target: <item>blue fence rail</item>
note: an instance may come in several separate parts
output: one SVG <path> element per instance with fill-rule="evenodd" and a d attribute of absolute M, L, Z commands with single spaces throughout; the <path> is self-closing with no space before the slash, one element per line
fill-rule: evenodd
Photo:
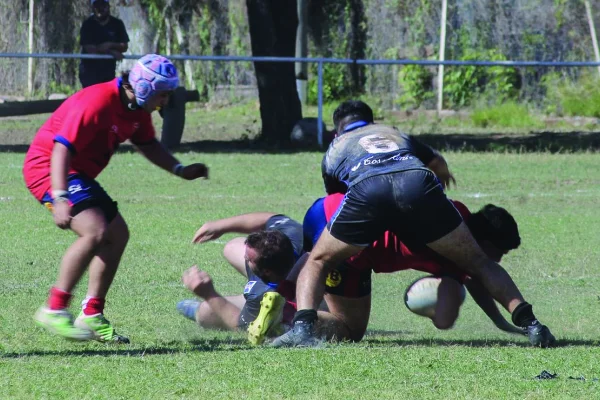
<path fill-rule="evenodd" d="M 425 60 L 400 59 L 396 60 L 384 59 L 348 59 L 308 57 L 304 58 L 288 57 L 237 56 L 205 56 L 183 55 L 167 55 L 169 59 L 181 61 L 189 60 L 193 61 L 246 62 L 285 62 L 318 63 L 318 142 L 321 147 L 323 143 L 322 115 L 323 103 L 323 63 L 370 65 L 413 65 L 436 66 L 442 65 L 447 66 L 476 66 L 533 67 L 564 67 L 568 68 L 579 67 L 600 67 L 600 62 L 582 61 L 495 61 Z M 82 54 L 44 53 L 0 53 L 0 58 L 40 58 L 63 59 L 113 59 L 111 55 Z M 137 60 L 144 55 L 129 55 L 124 55 L 125 59 Z"/>

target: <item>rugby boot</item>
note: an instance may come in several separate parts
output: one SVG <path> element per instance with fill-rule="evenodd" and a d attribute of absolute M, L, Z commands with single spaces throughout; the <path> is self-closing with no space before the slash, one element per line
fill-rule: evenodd
<path fill-rule="evenodd" d="M 527 335 L 532 346 L 545 348 L 550 347 L 555 343 L 555 338 L 547 326 L 541 324 L 539 321 L 535 320 L 533 323 L 526 328 Z"/>
<path fill-rule="evenodd" d="M 286 302 L 285 298 L 280 294 L 276 292 L 266 292 L 263 296 L 259 313 L 256 319 L 249 324 L 248 330 L 248 339 L 251 344 L 255 345 L 259 345 L 263 343 L 267 335 L 282 333 L 281 324 L 283 313 L 283 309 Z"/>
<path fill-rule="evenodd" d="M 131 343 L 127 337 L 117 334 L 114 328 L 108 320 L 101 314 L 85 315 L 82 311 L 75 321 L 74 325 L 79 328 L 91 331 L 94 340 L 107 343 L 111 343 L 126 344 Z"/>
<path fill-rule="evenodd" d="M 275 348 L 288 347 L 315 347 L 319 346 L 321 342 L 315 336 L 315 331 L 314 322 L 300 321 L 296 321 L 288 332 L 274 339 L 270 346 Z"/>
<path fill-rule="evenodd" d="M 39 308 L 34 317 L 37 324 L 51 332 L 67 339 L 79 341 L 92 340 L 94 337 L 92 333 L 87 329 L 82 329 L 74 325 L 72 315 L 66 310 L 51 310 L 45 306 Z"/>

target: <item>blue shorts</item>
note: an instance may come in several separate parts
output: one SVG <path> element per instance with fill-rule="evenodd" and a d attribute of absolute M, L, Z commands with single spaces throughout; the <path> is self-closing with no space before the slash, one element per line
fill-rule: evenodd
<path fill-rule="evenodd" d="M 72 174 L 68 176 L 68 181 L 69 202 L 71 206 L 71 216 L 75 216 L 86 209 L 98 208 L 103 211 L 107 223 L 112 222 L 118 213 L 118 206 L 100 185 L 97 181 L 81 174 Z M 53 200 L 50 192 L 46 192 L 40 202 L 47 208 L 52 211 Z"/>

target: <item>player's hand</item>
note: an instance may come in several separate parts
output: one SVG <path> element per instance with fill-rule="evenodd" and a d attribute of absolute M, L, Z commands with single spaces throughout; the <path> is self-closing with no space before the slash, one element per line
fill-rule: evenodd
<path fill-rule="evenodd" d="M 200 178 L 204 178 L 209 179 L 209 168 L 205 164 L 199 163 L 194 163 L 196 164 L 191 164 L 184 167 L 181 171 L 180 175 L 183 179 L 190 180 L 194 180 Z"/>
<path fill-rule="evenodd" d="M 55 201 L 53 205 L 53 215 L 55 223 L 60 229 L 65 229 L 69 228 L 70 224 L 72 218 L 70 214 L 71 210 L 70 204 L 66 201 Z"/>
<path fill-rule="evenodd" d="M 443 188 L 446 189 L 450 188 L 450 182 L 456 187 L 456 181 L 453 175 L 449 170 L 448 164 L 442 155 L 438 153 L 429 163 L 427 167 L 433 171 L 441 183 Z"/>
<path fill-rule="evenodd" d="M 214 296 L 216 293 L 213 284 L 212 279 L 207 272 L 201 270 L 195 265 L 183 272 L 182 281 L 184 286 L 198 296 L 204 299 Z"/>
<path fill-rule="evenodd" d="M 115 58 L 115 60 L 119 61 L 123 59 L 124 58 L 123 53 L 120 52 L 115 50 L 110 50 L 107 52 Z"/>
<path fill-rule="evenodd" d="M 97 46 L 97 50 L 101 53 L 108 53 L 110 49 L 110 43 L 108 42 L 104 42 Z"/>
<path fill-rule="evenodd" d="M 198 244 L 206 242 L 217 239 L 222 236 L 224 232 L 220 230 L 217 223 L 213 221 L 209 221 L 201 226 L 196 232 L 193 237 L 192 242 Z"/>

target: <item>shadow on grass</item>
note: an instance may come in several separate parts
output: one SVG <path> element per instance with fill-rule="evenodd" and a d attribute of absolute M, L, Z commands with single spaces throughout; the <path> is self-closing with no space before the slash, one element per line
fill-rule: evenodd
<path fill-rule="evenodd" d="M 521 339 L 515 338 L 515 340 L 505 339 L 477 339 L 473 340 L 465 339 L 450 339 L 446 340 L 437 338 L 425 339 L 379 339 L 366 337 L 363 342 L 370 345 L 383 347 L 390 346 L 420 346 L 424 347 L 433 346 L 443 346 L 447 347 L 452 346 L 473 347 L 480 348 L 503 347 L 514 347 L 531 348 L 531 346 L 525 338 Z M 583 346 L 586 347 L 596 347 L 600 346 L 600 340 L 558 340 L 553 347 L 557 348 Z"/>
<path fill-rule="evenodd" d="M 476 152 L 502 152 L 506 151 L 521 152 L 549 152 L 554 153 L 565 152 L 600 151 L 600 132 L 535 132 L 525 135 L 512 135 L 493 133 L 469 134 L 454 133 L 444 134 L 423 134 L 418 136 L 422 141 L 437 149 Z M 231 153 L 251 153 L 270 154 L 291 153 L 311 151 L 324 151 L 316 147 L 307 147 L 301 148 L 289 146 L 269 145 L 260 141 L 244 140 L 221 141 L 217 140 L 200 140 L 202 141 L 184 142 L 175 152 Z M 11 152 L 22 153 L 26 152 L 29 146 L 25 144 L 0 143 L 0 152 Z M 117 151 L 122 152 L 130 152 L 135 151 L 131 145 L 125 144 Z"/>
<path fill-rule="evenodd" d="M 52 351 L 36 350 L 24 352 L 0 353 L 0 359 L 15 359 L 29 357 L 58 356 L 63 357 L 67 356 L 90 357 L 112 357 L 116 356 L 131 357 L 141 357 L 159 355 L 167 355 L 200 352 L 226 352 L 256 350 L 267 348 L 250 346 L 245 339 L 233 339 L 221 340 L 213 339 L 211 340 L 194 340 L 187 342 L 172 342 L 163 347 L 156 347 L 141 349 L 129 349 L 122 345 L 106 345 L 101 349 L 92 349 L 88 348 L 79 350 L 75 349 L 70 350 Z M 395 347 L 399 346 L 440 347 L 461 347 L 482 348 L 505 347 L 532 348 L 526 340 L 517 341 L 501 339 L 484 340 L 480 339 L 475 340 L 461 339 L 452 340 L 434 339 L 379 339 L 367 337 L 359 343 L 371 347 Z M 558 340 L 554 347 L 558 348 L 569 347 L 598 347 L 600 344 L 599 340 Z M 387 335 L 391 336 L 402 334 L 402 332 L 394 332 L 376 331 L 369 334 L 376 335 Z M 185 348 L 183 344 L 192 344 L 193 348 Z M 353 346 L 350 342 L 344 346 Z"/>
<path fill-rule="evenodd" d="M 146 348 L 130 349 L 127 345 L 109 344 L 104 345 L 98 344 L 103 347 L 97 349 L 86 347 L 85 349 L 53 350 L 47 351 L 41 350 L 37 350 L 22 352 L 14 352 L 0 353 L 0 359 L 8 359 L 39 356 L 77 356 L 81 357 L 92 356 L 99 356 L 110 357 L 115 356 L 138 357 L 157 355 L 164 355 L 184 353 L 201 352 L 236 351 L 254 349 L 244 338 L 237 339 L 229 338 L 227 339 L 193 340 L 183 342 L 173 341 L 168 343 L 164 346 Z M 194 347 L 190 349 L 186 346 L 191 344 Z"/>

